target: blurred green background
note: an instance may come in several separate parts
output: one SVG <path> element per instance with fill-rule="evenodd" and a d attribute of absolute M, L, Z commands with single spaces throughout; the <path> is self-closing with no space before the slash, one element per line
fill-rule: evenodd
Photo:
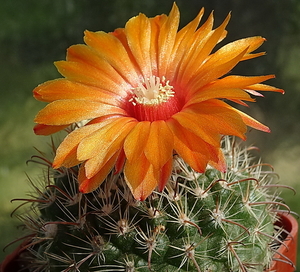
<path fill-rule="evenodd" d="M 60 76 L 53 65 L 54 61 L 64 59 L 67 46 L 82 42 L 84 29 L 110 31 L 123 26 L 129 18 L 142 12 L 149 16 L 170 12 L 173 0 L 25 0 L 1 0 L 0 5 L 0 141 L 0 260 L 14 248 L 10 246 L 3 254 L 2 249 L 8 242 L 21 236 L 17 228 L 19 222 L 9 215 L 19 203 L 9 201 L 14 198 L 24 198 L 30 189 L 25 172 L 34 180 L 42 174 L 39 165 L 30 164 L 26 165 L 26 160 L 36 153 L 34 147 L 47 152 L 50 138 L 34 135 L 32 130 L 34 114 L 45 105 L 34 100 L 31 91 L 37 84 Z M 225 42 L 245 37 L 259 35 L 263 36 L 268 40 L 259 50 L 268 52 L 266 56 L 239 64 L 233 72 L 237 74 L 249 75 L 276 74 L 277 78 L 268 82 L 285 90 L 287 94 L 268 93 L 245 111 L 271 127 L 271 134 L 254 131 L 249 131 L 247 143 L 258 146 L 264 161 L 271 163 L 280 177 L 280 183 L 293 186 L 299 193 L 295 196 L 288 190 L 284 191 L 283 196 L 293 211 L 300 213 L 299 197 L 300 189 L 300 145 L 299 141 L 300 127 L 300 74 L 300 0 L 178 0 L 177 3 L 181 11 L 181 24 L 184 25 L 195 17 L 202 6 L 206 9 L 206 18 L 213 9 L 217 26 L 232 10 L 232 18 L 227 28 L 229 32 Z"/>

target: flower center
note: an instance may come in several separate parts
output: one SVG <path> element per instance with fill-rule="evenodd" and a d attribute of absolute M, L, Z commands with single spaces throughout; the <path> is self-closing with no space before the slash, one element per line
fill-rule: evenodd
<path fill-rule="evenodd" d="M 163 76 L 161 81 L 160 78 L 155 76 L 150 76 L 152 77 L 148 78 L 142 82 L 139 83 L 137 87 L 133 88 L 132 92 L 133 92 L 134 96 L 129 100 L 133 105 L 139 104 L 146 105 L 157 105 L 168 101 L 169 98 L 174 97 L 175 92 L 173 90 L 173 86 L 169 86 L 169 81 L 165 81 L 167 80 Z"/>
<path fill-rule="evenodd" d="M 174 87 L 170 85 L 168 80 L 165 79 L 165 77 L 160 78 L 155 76 L 151 76 L 150 78 L 145 79 L 136 86 L 138 87 L 132 88 L 131 92 L 132 96 L 130 96 L 128 106 L 129 113 L 139 121 L 147 121 L 166 120 L 168 119 L 182 108 L 180 105 L 179 100 L 175 95 Z"/>

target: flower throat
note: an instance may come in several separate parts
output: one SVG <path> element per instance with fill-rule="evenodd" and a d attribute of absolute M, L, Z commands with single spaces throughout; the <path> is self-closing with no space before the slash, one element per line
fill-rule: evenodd
<path fill-rule="evenodd" d="M 174 114 L 180 110 L 173 86 L 169 85 L 169 81 L 166 81 L 165 77 L 160 78 L 155 76 L 151 76 L 151 77 L 143 80 L 143 82 L 140 82 L 136 88 L 132 88 L 132 92 L 133 96 L 128 100 L 131 104 L 131 108 L 133 116 L 139 121 L 146 121 L 167 120 Z"/>

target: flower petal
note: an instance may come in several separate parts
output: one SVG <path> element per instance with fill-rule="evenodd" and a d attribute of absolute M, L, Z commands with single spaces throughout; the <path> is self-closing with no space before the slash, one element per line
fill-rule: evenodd
<path fill-rule="evenodd" d="M 38 124 L 34 126 L 34 133 L 37 135 L 50 135 L 57 132 L 62 130 L 68 127 L 68 125 L 56 126 L 51 126 L 42 124 Z"/>
<path fill-rule="evenodd" d="M 150 122 L 146 121 L 142 122 L 139 122 L 132 130 L 128 135 L 125 140 L 124 145 L 124 151 L 128 160 L 132 161 L 139 157 L 144 151 L 147 142 L 149 137 L 150 127 Z"/>
<path fill-rule="evenodd" d="M 204 86 L 200 89 L 195 89 L 200 92 L 201 92 L 205 90 L 214 91 L 218 90 L 235 89 L 243 89 L 247 88 L 252 85 L 258 83 L 274 78 L 274 75 L 258 76 L 246 76 L 230 75 L 214 81 Z"/>
<path fill-rule="evenodd" d="M 173 157 L 171 157 L 167 162 L 161 169 L 159 172 L 158 186 L 158 190 L 161 191 L 163 190 L 170 178 L 173 166 Z"/>
<path fill-rule="evenodd" d="M 177 146 L 180 145 L 185 146 L 189 149 L 194 151 L 195 152 L 203 154 L 207 157 L 208 160 L 216 160 L 217 156 L 214 149 L 213 149 L 211 145 L 206 142 L 201 138 L 182 126 L 179 122 L 174 119 L 170 119 L 167 123 L 170 129 L 173 133 L 175 141 L 174 142 L 174 149 L 177 150 Z M 221 143 L 217 143 L 219 144 L 214 148 L 219 148 Z"/>
<path fill-rule="evenodd" d="M 249 44 L 248 50 L 242 60 L 246 60 L 254 58 L 261 56 L 265 54 L 265 52 L 255 53 L 250 54 L 252 52 L 261 46 L 266 40 L 266 39 L 260 36 L 253 36 L 255 37 L 250 37 L 242 39 L 235 41 L 235 45 L 238 46 L 243 46 L 243 44 Z"/>
<path fill-rule="evenodd" d="M 197 120 L 194 115 L 186 112 L 181 111 L 177 114 L 173 115 L 173 117 L 172 118 L 176 120 L 180 125 L 206 142 L 213 146 L 219 146 L 220 142 L 220 135 L 212 132 L 208 126 L 208 124 L 204 124 L 201 120 Z"/>
<path fill-rule="evenodd" d="M 255 101 L 248 93 L 243 90 L 239 89 L 215 89 L 213 90 L 209 89 L 205 89 L 195 93 L 187 102 L 184 107 L 189 107 L 190 105 L 199 103 L 207 100 L 214 99 L 242 100 L 253 102 Z"/>
<path fill-rule="evenodd" d="M 219 159 L 218 152 L 221 146 L 213 146 L 204 141 L 200 138 L 183 127 L 175 120 L 171 120 L 167 123 L 174 134 L 174 146 L 175 152 L 179 155 L 195 170 L 199 172 L 203 172 L 206 167 L 207 163 L 211 161 L 217 163 Z"/>
<path fill-rule="evenodd" d="M 139 80 L 139 72 L 137 68 L 133 64 L 126 50 L 118 38 L 117 38 L 112 34 L 106 33 L 101 31 L 99 32 L 95 32 L 85 31 L 85 35 L 84 40 L 86 44 L 95 49 L 99 55 L 105 59 L 118 73 L 132 85 Z"/>
<path fill-rule="evenodd" d="M 151 37 L 150 52 L 152 67 L 152 71 L 153 75 L 158 75 L 158 42 L 160 30 L 161 27 L 167 19 L 167 16 L 164 14 L 162 14 L 150 19 L 151 29 Z"/>
<path fill-rule="evenodd" d="M 144 14 L 140 14 L 137 16 L 132 18 L 126 23 L 125 30 L 126 35 L 129 47 L 142 73 L 144 78 L 148 78 L 152 75 L 151 62 L 150 54 L 151 38 L 151 25 L 149 20 Z"/>
<path fill-rule="evenodd" d="M 219 150 L 219 154 L 218 158 L 219 157 L 217 161 L 210 161 L 209 164 L 210 165 L 221 172 L 225 173 L 227 170 L 226 164 L 226 160 L 222 150 L 220 148 Z"/>
<path fill-rule="evenodd" d="M 195 19 L 188 24 L 184 27 L 177 33 L 171 55 L 170 56 L 168 67 L 165 76 L 171 81 L 173 81 L 175 74 L 178 69 L 179 65 L 186 54 L 186 51 L 189 50 L 194 40 L 195 31 L 204 13 L 204 8 L 202 8 Z"/>
<path fill-rule="evenodd" d="M 151 122 L 150 128 L 149 137 L 145 147 L 145 155 L 149 161 L 154 167 L 157 170 L 161 169 L 169 160 L 172 156 L 173 152 L 173 133 L 168 127 L 165 121 L 161 120 Z"/>
<path fill-rule="evenodd" d="M 107 124 L 114 121 L 112 120 L 114 119 L 107 119 L 109 120 L 104 120 L 100 123 L 85 126 L 75 130 L 68 134 L 64 140 L 57 149 L 56 151 L 56 155 L 53 162 L 53 166 L 54 168 L 58 168 L 62 166 L 69 167 L 76 165 L 80 162 L 77 158 L 77 149 L 79 144 L 83 139 L 101 128 Z"/>
<path fill-rule="evenodd" d="M 208 162 L 209 162 L 207 157 L 204 154 L 196 152 L 186 147 L 182 142 L 178 141 L 178 139 L 175 139 L 175 143 L 176 147 L 175 149 L 178 155 L 191 167 L 196 171 L 200 173 L 204 173 L 206 169 Z"/>
<path fill-rule="evenodd" d="M 222 47 L 216 52 L 210 55 L 206 62 L 201 66 L 194 66 L 193 72 L 194 76 L 189 85 L 190 89 L 198 88 L 222 76 L 231 70 L 239 61 L 243 60 L 243 57 L 263 43 L 264 38 L 260 37 L 252 37 L 250 38 L 242 39 L 228 44 Z M 211 69 L 212 66 L 215 69 Z"/>
<path fill-rule="evenodd" d="M 194 119 L 199 120 L 199 125 L 208 133 L 212 134 L 217 133 L 220 135 L 234 135 L 239 137 L 245 140 L 245 134 L 247 130 L 246 126 L 243 119 L 241 117 L 235 110 L 235 109 L 224 102 L 216 99 L 212 99 L 204 102 L 187 107 L 184 111 L 185 113 L 189 113 L 190 116 L 194 116 Z"/>
<path fill-rule="evenodd" d="M 271 132 L 269 128 L 253 118 L 246 114 L 234 108 L 233 108 L 241 117 L 243 121 L 246 125 L 261 131 L 266 132 Z"/>
<path fill-rule="evenodd" d="M 195 47 L 192 47 L 184 62 L 182 62 L 181 68 L 182 74 L 178 76 L 180 80 L 182 86 L 186 86 L 190 79 L 198 75 L 199 71 L 202 71 L 202 67 L 206 62 L 206 60 L 213 49 L 216 45 L 223 34 L 228 23 L 230 18 L 230 13 L 219 27 L 212 31 L 211 30 L 212 25 L 213 21 L 212 15 L 208 20 L 203 32 L 199 32 L 199 37 L 196 38 L 198 42 Z M 201 38 L 201 40 L 198 39 Z"/>
<path fill-rule="evenodd" d="M 56 61 L 55 65 L 60 73 L 69 80 L 73 81 L 90 86 L 93 86 L 106 91 L 113 93 L 118 94 L 122 97 L 128 94 L 127 93 L 128 89 L 130 89 L 130 85 L 124 81 L 120 84 L 117 79 L 113 75 L 114 73 L 109 73 L 110 70 L 106 64 L 107 69 L 104 71 L 92 66 L 86 64 L 82 62 L 66 61 Z"/>
<path fill-rule="evenodd" d="M 186 129 L 182 127 L 174 120 L 167 122 L 174 134 L 174 148 L 177 154 L 184 159 L 184 161 L 190 165 L 194 170 L 201 173 L 205 172 L 208 163 L 218 167 L 217 169 L 222 169 L 223 170 L 225 166 L 221 151 L 219 146 L 213 146 L 207 143 L 200 138 L 186 130 Z"/>
<path fill-rule="evenodd" d="M 83 193 L 89 193 L 97 189 L 100 185 L 105 179 L 108 175 L 109 173 L 112 169 L 117 159 L 118 154 L 116 154 L 110 158 L 99 170 L 95 175 L 89 178 L 86 175 L 85 170 L 85 164 L 82 164 L 78 175 L 79 184 L 79 191 Z"/>
<path fill-rule="evenodd" d="M 120 173 L 124 166 L 126 159 L 125 152 L 124 154 L 124 150 L 123 148 L 120 152 L 120 153 L 115 164 L 115 170 L 114 174 Z"/>
<path fill-rule="evenodd" d="M 175 80 L 177 85 L 181 85 L 185 86 L 190 77 L 184 76 L 186 71 L 187 66 L 189 65 L 190 61 L 197 57 L 199 53 L 211 35 L 212 32 L 213 22 L 214 21 L 212 12 L 205 23 L 201 25 L 197 31 L 191 36 L 187 37 L 186 45 L 183 42 L 183 47 L 177 49 L 180 57 L 180 59 L 175 58 L 170 66 L 172 65 L 177 68 Z M 173 55 L 177 55 L 177 52 L 174 52 Z"/>
<path fill-rule="evenodd" d="M 188 24 L 184 27 L 177 33 L 175 41 L 170 58 L 169 64 L 168 68 L 166 72 L 166 78 L 167 78 L 172 81 L 176 70 L 177 70 L 178 65 L 184 57 L 187 50 L 189 50 L 194 40 L 195 31 L 204 13 L 204 8 L 202 8 L 195 19 Z"/>
<path fill-rule="evenodd" d="M 109 159 L 117 150 L 121 149 L 123 143 L 127 135 L 130 131 L 137 123 L 135 119 L 128 117 L 120 117 L 91 134 L 83 139 L 80 143 L 78 147 L 77 154 L 79 160 L 85 160 L 97 157 L 99 161 L 103 161 Z"/>
<path fill-rule="evenodd" d="M 253 90 L 266 91 L 279 92 L 283 94 L 284 94 L 284 90 L 271 86 L 263 84 L 255 84 L 253 85 L 247 86 L 248 89 Z"/>
<path fill-rule="evenodd" d="M 232 42 L 227 44 L 222 47 L 217 51 L 215 53 L 211 54 L 208 60 L 208 63 L 205 63 L 205 66 L 209 66 L 211 62 L 215 62 L 219 60 L 222 60 L 222 62 L 226 62 L 235 57 L 241 52 L 245 50 L 246 49 L 244 56 L 241 58 L 243 61 L 243 57 L 258 48 L 266 40 L 262 37 L 258 36 L 254 37 L 251 37 L 238 40 Z"/>
<path fill-rule="evenodd" d="M 48 81 L 40 85 L 33 90 L 34 96 L 37 100 L 47 102 L 52 102 L 56 100 L 67 100 L 72 99 L 89 100 L 97 102 L 101 102 L 107 104 L 118 104 L 118 98 L 111 93 L 107 91 L 91 86 L 89 86 L 65 79 L 57 79 Z"/>
<path fill-rule="evenodd" d="M 157 185 L 158 181 L 157 170 L 154 170 L 153 167 L 147 159 L 144 154 L 140 154 L 142 155 L 134 161 L 127 160 L 124 167 L 124 174 L 125 180 L 131 191 L 136 199 L 141 201 L 146 199 L 150 195 Z"/>
<path fill-rule="evenodd" d="M 81 121 L 112 114 L 123 115 L 127 113 L 124 110 L 116 106 L 105 104 L 99 102 L 82 100 L 78 99 L 74 99 L 72 100 L 57 100 L 49 104 L 43 109 L 38 113 L 34 121 L 37 123 L 48 125 L 65 125 Z"/>
<path fill-rule="evenodd" d="M 168 64 L 170 60 L 172 52 L 172 49 L 174 45 L 179 24 L 179 11 L 177 5 L 174 3 L 171 11 L 167 19 L 161 27 L 160 30 L 158 40 L 158 76 L 163 77 L 161 76 L 165 76 L 167 72 Z"/>
<path fill-rule="evenodd" d="M 96 156 L 94 156 L 91 158 L 85 161 L 85 174 L 88 179 L 89 179 L 96 175 L 99 171 L 103 171 L 101 169 L 106 167 L 108 162 L 111 166 L 110 170 L 112 169 L 116 162 L 120 153 L 122 150 L 120 146 L 116 144 L 111 146 L 109 151 L 106 153 L 100 153 Z M 112 162 L 111 159 L 114 158 Z"/>
<path fill-rule="evenodd" d="M 229 58 L 227 55 L 218 58 L 214 57 L 210 57 L 202 66 L 199 70 L 195 70 L 195 75 L 190 81 L 187 87 L 189 89 L 192 91 L 196 88 L 200 89 L 199 88 L 209 83 L 210 82 L 215 80 L 229 72 L 232 68 L 236 66 L 237 64 L 245 54 L 247 52 L 247 48 L 237 48 L 231 53 L 234 54 L 235 52 L 235 55 Z M 214 69 L 211 68 L 214 67 Z"/>
<path fill-rule="evenodd" d="M 68 48 L 67 52 L 67 56 L 66 58 L 68 62 L 74 63 L 78 63 L 83 65 L 96 68 L 99 74 L 97 76 L 102 78 L 102 81 L 97 83 L 99 84 L 102 83 L 103 89 L 107 89 L 112 92 L 120 95 L 131 86 L 128 83 L 111 65 L 104 57 L 98 54 L 97 50 L 94 49 L 86 45 L 78 44 L 72 46 Z"/>

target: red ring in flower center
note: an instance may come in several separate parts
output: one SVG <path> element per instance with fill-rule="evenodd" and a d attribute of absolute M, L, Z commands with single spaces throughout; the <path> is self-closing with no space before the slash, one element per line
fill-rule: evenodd
<path fill-rule="evenodd" d="M 139 121 L 150 121 L 150 122 L 158 120 L 166 120 L 170 118 L 171 116 L 180 111 L 179 103 L 178 103 L 176 97 L 171 97 L 173 98 L 168 99 L 168 101 L 155 105 L 145 105 L 141 104 L 131 105 L 130 110 L 131 115 Z"/>
<path fill-rule="evenodd" d="M 169 81 L 166 81 L 164 76 L 161 81 L 158 77 L 153 76 L 140 83 L 137 87 L 132 89 L 132 96 L 129 97 L 128 102 L 128 113 L 139 121 L 147 121 L 166 120 L 176 113 L 180 111 L 182 107 L 179 102 L 178 98 L 174 90 L 173 86 L 169 86 Z"/>

